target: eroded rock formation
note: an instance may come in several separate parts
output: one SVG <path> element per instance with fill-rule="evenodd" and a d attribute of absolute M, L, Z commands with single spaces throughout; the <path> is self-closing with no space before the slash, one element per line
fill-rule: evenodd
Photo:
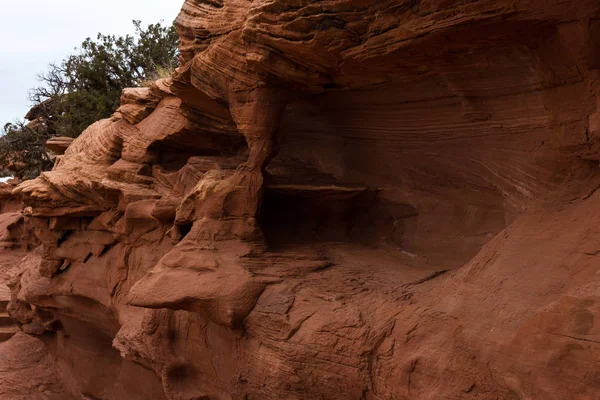
<path fill-rule="evenodd" d="M 11 193 L 23 202 L 22 215 L 9 206 L 0 225 L 7 232 L 2 257 L 9 261 L 10 313 L 24 332 L 43 340 L 64 396 L 93 399 L 586 399 L 596 399 L 600 390 L 600 272 L 598 268 L 600 160 L 600 5 L 597 0 L 372 1 L 358 0 L 297 1 L 187 0 L 176 22 L 181 40 L 181 65 L 170 79 L 123 92 L 121 108 L 110 118 L 91 125 L 57 160 L 55 168 L 35 180 L 23 182 Z"/>

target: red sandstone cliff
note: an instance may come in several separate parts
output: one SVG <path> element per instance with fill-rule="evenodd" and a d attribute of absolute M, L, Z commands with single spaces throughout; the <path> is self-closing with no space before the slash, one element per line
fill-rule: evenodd
<path fill-rule="evenodd" d="M 44 362 L 45 369 L 21 368 L 16 380 L 14 364 L 0 358 L 0 393 L 11 399 L 79 398 L 92 399 L 407 399 L 593 400 L 600 398 L 600 193 L 600 78 L 600 5 L 597 0 L 423 0 L 419 1 L 331 0 L 316 2 L 293 0 L 187 0 L 177 20 L 183 63 L 170 79 L 158 81 L 150 88 L 126 89 L 116 115 L 90 126 L 59 158 L 54 169 L 12 191 L 23 203 L 23 216 L 10 204 L 0 211 L 1 258 L 12 297 L 7 310 L 29 337 L 20 334 L 0 346 Z M 29 390 L 37 379 L 43 390 Z"/>

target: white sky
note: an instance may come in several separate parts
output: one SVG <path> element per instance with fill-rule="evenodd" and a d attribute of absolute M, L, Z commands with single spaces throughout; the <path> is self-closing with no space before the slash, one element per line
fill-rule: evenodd
<path fill-rule="evenodd" d="M 166 23 L 170 23 L 174 20 L 183 4 L 183 0 L 25 0 L 0 0 L 1 19 L 0 28 L 0 129 L 5 123 L 23 118 L 29 108 L 28 90 L 37 85 L 37 75 L 45 71 L 48 64 L 52 62 L 58 62 L 68 55 L 88 37 L 94 38 L 99 31 L 105 34 L 120 34 L 133 33 L 132 19 L 141 20 L 144 25 L 162 20 Z"/>

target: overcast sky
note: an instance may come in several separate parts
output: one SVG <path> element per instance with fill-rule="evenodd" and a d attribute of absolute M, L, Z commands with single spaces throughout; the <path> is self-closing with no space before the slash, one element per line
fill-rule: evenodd
<path fill-rule="evenodd" d="M 29 108 L 28 90 L 37 85 L 37 75 L 45 70 L 49 63 L 60 61 L 77 47 L 88 37 L 95 37 L 98 32 L 106 34 L 120 34 L 133 33 L 132 19 L 141 20 L 144 25 L 162 20 L 166 23 L 174 21 L 184 0 L 103 0 L 99 1 L 81 0 L 0 0 L 2 15 L 0 26 L 0 127 L 16 119 L 22 119 Z"/>

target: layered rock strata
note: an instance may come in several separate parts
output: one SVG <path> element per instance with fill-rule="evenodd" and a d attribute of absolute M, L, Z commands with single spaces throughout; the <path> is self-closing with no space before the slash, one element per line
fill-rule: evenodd
<path fill-rule="evenodd" d="M 1 255 L 20 259 L 7 275 L 12 299 L 7 309 L 23 331 L 44 341 L 63 389 L 74 398 L 107 399 L 595 399 L 600 391 L 600 285 L 598 263 L 600 120 L 598 73 L 600 68 L 600 5 L 596 0 L 558 1 L 515 0 L 453 1 L 301 1 L 187 0 L 176 22 L 181 42 L 181 65 L 171 78 L 155 82 L 150 88 L 125 89 L 119 110 L 110 118 L 93 124 L 58 157 L 54 169 L 12 191 L 23 203 L 23 213 L 13 213 L 20 230 Z"/>

